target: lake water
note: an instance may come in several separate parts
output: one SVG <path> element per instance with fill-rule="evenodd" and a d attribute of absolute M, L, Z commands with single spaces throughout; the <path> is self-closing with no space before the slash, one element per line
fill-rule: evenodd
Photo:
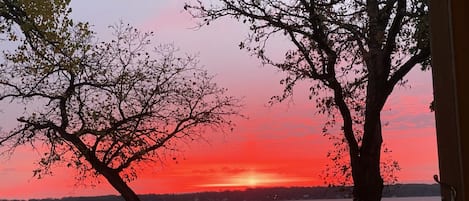
<path fill-rule="evenodd" d="M 400 197 L 398 198 L 383 198 L 382 201 L 441 201 L 441 197 Z M 301 200 L 304 201 L 350 201 L 353 199 L 315 199 L 313 200 Z"/>

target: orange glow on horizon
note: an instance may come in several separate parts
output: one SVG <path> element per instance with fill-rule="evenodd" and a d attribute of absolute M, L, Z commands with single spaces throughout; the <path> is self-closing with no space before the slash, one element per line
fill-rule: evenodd
<path fill-rule="evenodd" d="M 254 171 L 248 171 L 250 172 L 245 172 L 223 179 L 222 178 L 222 183 L 212 183 L 195 185 L 199 187 L 220 188 L 228 188 L 232 187 L 237 188 L 243 188 L 247 187 L 252 188 L 261 187 L 284 186 L 288 186 L 289 183 L 293 183 L 306 180 L 305 179 L 293 178 L 289 178 L 278 176 L 280 175 L 265 173 L 261 173 Z"/>

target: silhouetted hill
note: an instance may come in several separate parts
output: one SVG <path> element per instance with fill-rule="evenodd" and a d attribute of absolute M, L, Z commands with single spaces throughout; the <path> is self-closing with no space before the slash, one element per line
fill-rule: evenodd
<path fill-rule="evenodd" d="M 242 191 L 201 192 L 195 193 L 180 194 L 140 195 L 142 201 L 259 201 L 282 200 L 322 199 L 347 198 L 351 197 L 352 187 L 278 187 L 276 188 L 261 188 L 249 189 Z M 427 196 L 440 196 L 439 185 L 435 184 L 430 185 L 424 184 L 400 184 L 398 185 L 386 186 L 383 192 L 383 197 L 404 197 Z M 124 201 L 124 199 L 119 196 L 109 195 L 111 196 L 85 197 L 68 197 L 60 199 L 32 199 L 28 201 Z"/>

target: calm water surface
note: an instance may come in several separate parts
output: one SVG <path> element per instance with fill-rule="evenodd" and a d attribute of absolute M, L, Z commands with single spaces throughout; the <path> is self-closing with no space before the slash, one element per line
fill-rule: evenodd
<path fill-rule="evenodd" d="M 441 197 L 401 197 L 399 198 L 383 198 L 382 201 L 441 201 Z M 302 200 L 305 201 L 350 201 L 353 199 L 316 199 L 314 200 Z"/>

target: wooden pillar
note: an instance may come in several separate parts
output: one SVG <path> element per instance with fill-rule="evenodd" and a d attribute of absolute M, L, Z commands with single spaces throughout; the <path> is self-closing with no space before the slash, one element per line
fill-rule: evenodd
<path fill-rule="evenodd" d="M 456 198 L 457 201 L 469 201 L 469 86 L 469 30 L 469 9 L 467 0 L 430 0 L 430 22 L 432 38 L 432 63 L 434 88 L 435 108 L 440 173 L 441 181 L 454 187 L 457 193 Z M 451 189 L 442 185 L 442 195 L 445 200 L 450 200 Z"/>

